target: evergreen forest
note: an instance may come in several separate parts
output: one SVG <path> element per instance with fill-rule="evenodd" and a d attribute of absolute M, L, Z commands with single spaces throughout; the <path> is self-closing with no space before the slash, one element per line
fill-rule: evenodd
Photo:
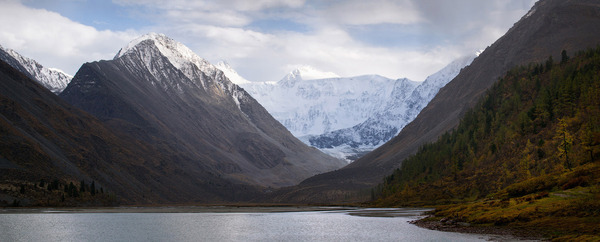
<path fill-rule="evenodd" d="M 438 208 L 433 214 L 443 217 L 450 217 L 454 220 L 483 225 L 500 225 L 535 228 L 540 228 L 546 236 L 570 239 L 574 236 L 581 239 L 588 235 L 600 235 L 600 169 L 600 48 L 580 52 L 571 57 L 563 50 L 559 61 L 549 57 L 544 63 L 534 63 L 512 69 L 492 87 L 476 106 L 465 114 L 457 128 L 441 136 L 436 142 L 422 146 L 416 154 L 403 161 L 401 168 L 397 169 L 372 191 L 373 203 L 379 206 L 411 206 L 434 205 Z"/>

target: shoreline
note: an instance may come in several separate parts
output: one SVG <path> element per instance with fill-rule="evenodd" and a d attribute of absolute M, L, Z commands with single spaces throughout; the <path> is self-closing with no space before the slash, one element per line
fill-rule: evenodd
<path fill-rule="evenodd" d="M 514 240 L 525 241 L 546 241 L 550 239 L 543 236 L 541 233 L 525 229 L 514 228 L 494 226 L 484 226 L 472 225 L 468 223 L 464 223 L 451 221 L 443 221 L 446 219 L 434 220 L 432 216 L 428 216 L 423 218 L 411 221 L 410 223 L 419 227 L 426 229 L 439 231 L 487 235 L 492 236 L 495 241 L 510 241 Z"/>
<path fill-rule="evenodd" d="M 197 206 L 130 206 L 108 207 L 21 207 L 17 208 L 9 207 L 0 208 L 0 214 L 12 214 L 35 213 L 261 213 L 284 212 L 298 212 L 321 211 L 351 210 L 360 208 L 351 206 L 307 206 L 295 205 L 285 206 L 254 206 L 220 205 L 201 205 Z"/>

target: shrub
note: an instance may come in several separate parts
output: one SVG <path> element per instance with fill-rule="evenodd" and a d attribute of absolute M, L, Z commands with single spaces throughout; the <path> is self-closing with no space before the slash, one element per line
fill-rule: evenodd
<path fill-rule="evenodd" d="M 542 191 L 548 190 L 556 186 L 556 179 L 551 176 L 547 175 L 533 178 L 517 183 L 511 185 L 506 188 L 507 193 L 511 197 L 518 197 L 537 192 Z"/>

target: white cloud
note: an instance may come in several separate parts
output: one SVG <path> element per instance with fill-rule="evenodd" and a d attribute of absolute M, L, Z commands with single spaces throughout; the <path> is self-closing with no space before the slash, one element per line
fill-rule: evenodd
<path fill-rule="evenodd" d="M 255 0 L 251 1 L 245 0 L 172 0 L 168 1 L 160 0 L 113 0 L 113 2 L 122 5 L 136 5 L 162 9 L 191 9 L 207 11 L 216 11 L 225 9 L 237 11 L 258 11 L 271 8 L 296 8 L 304 5 L 305 0 Z"/>
<path fill-rule="evenodd" d="M 40 9 L 34 9 L 26 7 L 15 1 L 2 2 L 0 10 L 0 43 L 7 48 L 13 49 L 25 56 L 35 59 L 44 66 L 58 68 L 73 75 L 84 62 L 112 58 L 119 48 L 139 34 L 134 31 L 121 32 L 105 31 L 99 31 L 92 27 L 83 25 L 72 21 L 56 13 Z"/>
<path fill-rule="evenodd" d="M 239 28 L 189 25 L 169 30 L 173 32 L 169 35 L 187 45 L 202 57 L 214 62 L 224 58 L 241 74 L 248 79 L 254 81 L 277 81 L 290 71 L 290 66 L 309 65 L 337 73 L 343 76 L 349 76 L 369 74 L 378 74 L 393 78 L 408 77 L 417 81 L 422 81 L 428 75 L 436 71 L 460 55 L 450 49 L 437 49 L 421 52 L 403 49 L 394 49 L 369 46 L 355 40 L 343 29 L 330 27 L 321 29 L 312 33 L 306 33 L 284 32 L 276 34 L 266 34 Z"/>
<path fill-rule="evenodd" d="M 201 56 L 211 61 L 225 59 L 250 81 L 276 80 L 286 73 L 289 66 L 306 64 L 344 75 L 379 74 L 393 78 L 406 77 L 420 81 L 457 57 L 485 47 L 502 35 L 519 16 L 514 17 L 529 9 L 528 3 L 513 7 L 516 3 L 534 1 L 529 0 L 480 1 L 476 0 L 441 1 L 435 0 L 333 0 L 325 1 L 283 0 L 206 0 L 202 1 L 182 0 L 163 1 L 155 0 L 114 0 L 119 4 L 136 6 L 149 9 L 148 14 L 159 20 L 153 31 L 162 32 L 188 45 Z M 427 38 L 438 38 L 428 48 L 409 49 L 403 46 L 400 36 L 396 45 L 378 44 L 376 39 L 371 38 L 369 44 L 353 38 L 349 33 L 353 25 L 363 28 L 383 24 L 409 26 Z M 274 21 L 285 20 L 304 25 L 308 31 L 295 32 L 284 29 L 266 33 L 248 29 L 255 20 L 270 20 Z"/>
<path fill-rule="evenodd" d="M 530 9 L 537 0 L 500 0 L 492 1 L 470 0 L 455 0 L 451 1 L 429 0 L 413 0 L 417 8 L 421 13 L 426 22 L 421 26 L 424 32 L 435 33 L 453 42 L 452 44 L 457 46 L 462 45 L 463 50 L 469 51 L 475 48 L 484 48 L 492 43 L 501 36 Z"/>
<path fill-rule="evenodd" d="M 112 0 L 116 3 L 125 6 L 140 6 L 159 11 L 152 14 L 153 11 L 149 11 L 151 16 L 148 20 L 159 21 L 168 21 L 174 23 L 197 23 L 203 25 L 211 24 L 216 26 L 241 27 L 249 24 L 253 21 L 250 16 L 255 12 L 272 8 L 296 8 L 304 5 L 304 0 L 255 0 L 251 1 L 243 0 L 207 0 L 203 1 L 193 0 L 172 0 L 168 1 L 158 0 Z"/>
<path fill-rule="evenodd" d="M 303 6 L 306 0 L 255 0 L 251 1 L 245 0 L 220 0 L 222 1 L 216 0 L 220 5 L 219 7 L 233 8 L 239 11 L 257 11 L 272 8 L 282 8 L 286 7 L 291 8 L 297 8 Z"/>
<path fill-rule="evenodd" d="M 353 0 L 349 1 L 343 1 L 335 2 L 325 9 L 319 14 L 321 15 L 331 22 L 336 22 L 342 24 L 358 25 L 379 24 L 383 24 L 387 23 L 394 24 L 412 24 L 417 23 L 423 20 L 414 4 L 408 0 L 373 0 L 369 1 L 359 0 Z"/>
<path fill-rule="evenodd" d="M 242 14 L 240 14 L 237 12 L 228 10 L 212 11 L 207 11 L 192 9 L 169 9 L 163 16 L 167 18 L 169 22 L 181 24 L 182 23 L 194 23 L 209 24 L 219 26 L 244 26 L 251 23 L 251 19 Z"/>
<path fill-rule="evenodd" d="M 125 44 L 139 35 L 149 32 L 161 32 L 188 46 L 200 56 L 214 62 L 225 58 L 242 76 L 254 81 L 276 81 L 286 74 L 291 66 L 310 65 L 345 76 L 368 74 L 378 74 L 393 78 L 407 77 L 419 82 L 457 57 L 484 48 L 500 36 L 533 5 L 533 0 L 513 0 L 491 1 L 469 0 L 448 1 L 426 0 L 375 0 L 371 1 L 353 0 L 346 1 L 262 0 L 253 1 L 239 0 L 208 0 L 204 1 L 178 0 L 167 1 L 157 0 L 113 0 L 118 4 L 134 9 L 135 15 L 147 20 L 149 25 L 141 29 L 120 32 L 116 31 L 99 31 L 95 28 L 74 22 L 53 12 L 25 7 L 17 2 L 2 3 L 0 10 L 0 44 L 33 58 L 50 67 L 57 67 L 73 74 L 83 62 L 110 58 Z M 376 25 L 409 26 L 412 31 L 422 35 L 417 38 L 438 38 L 427 47 L 403 47 L 402 38 L 398 36 L 398 44 L 390 45 L 371 39 L 369 43 L 358 39 L 350 33 L 354 27 L 369 28 Z M 305 26 L 301 32 L 284 28 L 273 30 L 252 28 L 252 23 L 258 20 L 278 21 L 283 20 Z"/>

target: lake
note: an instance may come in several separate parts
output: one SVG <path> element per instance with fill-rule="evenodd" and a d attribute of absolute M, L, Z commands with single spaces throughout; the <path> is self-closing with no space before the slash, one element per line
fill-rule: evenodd
<path fill-rule="evenodd" d="M 489 240 L 490 236 L 434 231 L 420 228 L 407 222 L 417 218 L 425 209 L 406 209 L 322 208 L 240 208 L 218 207 L 166 207 L 160 208 L 73 209 L 34 209 L 0 210 L 0 241 L 484 241 Z"/>

